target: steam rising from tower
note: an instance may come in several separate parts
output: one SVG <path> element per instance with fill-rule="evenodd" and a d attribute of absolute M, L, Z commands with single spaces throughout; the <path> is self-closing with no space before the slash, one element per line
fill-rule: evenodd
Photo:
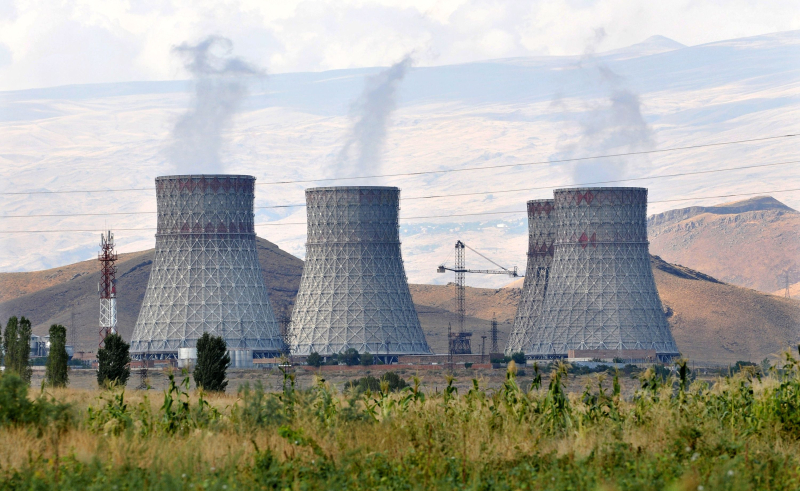
<path fill-rule="evenodd" d="M 211 36 L 196 45 L 182 44 L 173 48 L 173 52 L 181 58 L 185 67 L 194 77 L 195 91 L 190 109 L 176 121 L 168 148 L 169 159 L 178 172 L 220 172 L 222 168 L 220 157 L 220 151 L 224 143 L 223 132 L 227 129 L 247 92 L 245 78 L 264 74 L 260 70 L 241 59 L 231 56 L 232 43 L 229 39 L 217 36 Z"/>
<path fill-rule="evenodd" d="M 293 354 L 305 355 L 315 352 L 327 357 L 350 349 L 390 357 L 401 354 L 426 354 L 430 353 L 411 298 L 401 256 L 398 225 L 399 189 L 394 187 L 324 187 L 306 190 L 307 214 L 307 251 L 303 274 L 293 313 L 290 329 Z"/>
<path fill-rule="evenodd" d="M 131 352 L 135 357 L 176 358 L 180 352 L 190 359 L 198 338 L 205 332 L 224 337 L 236 367 L 252 364 L 252 358 L 278 354 L 283 347 L 278 325 L 273 314 L 259 264 L 253 223 L 254 177 L 230 175 L 183 175 L 156 178 L 158 217 L 155 254 L 148 285 L 131 341 Z"/>
<path fill-rule="evenodd" d="M 521 299 L 518 306 L 513 328 L 505 351 L 507 355 L 518 352 L 524 352 L 531 346 L 538 319 L 541 312 L 545 297 L 554 253 L 554 241 L 556 233 L 555 222 L 554 200 L 532 200 L 527 203 L 529 234 L 529 242 L 527 266 Z"/>
<path fill-rule="evenodd" d="M 396 109 L 396 94 L 398 86 L 413 63 L 411 56 L 407 54 L 402 60 L 385 70 L 367 79 L 365 89 L 359 98 L 353 105 L 353 115 L 357 118 L 338 157 L 338 172 L 345 176 L 355 176 L 368 170 L 374 172 L 379 171 L 382 159 L 382 155 L 391 114 Z M 354 162 L 349 156 L 352 147 L 356 147 L 357 155 Z"/>
<path fill-rule="evenodd" d="M 653 355 L 664 360 L 680 355 L 667 323 L 653 277 L 648 249 L 646 224 L 647 190 L 642 188 L 575 188 L 555 190 L 555 208 L 556 236 L 553 261 L 542 311 L 533 334 L 532 344 L 524 351 L 535 358 L 566 358 L 572 349 L 574 357 L 581 351 L 594 357 L 618 356 L 622 358 L 644 358 Z"/>

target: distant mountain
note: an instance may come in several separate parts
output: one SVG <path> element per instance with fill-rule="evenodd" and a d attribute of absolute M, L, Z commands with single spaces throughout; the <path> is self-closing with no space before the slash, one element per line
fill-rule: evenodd
<path fill-rule="evenodd" d="M 705 272 L 725 282 L 772 293 L 785 285 L 780 275 L 788 270 L 792 282 L 800 281 L 800 213 L 771 197 L 765 196 L 713 206 L 698 206 L 668 211 L 647 218 L 651 252 L 662 257 L 667 261 Z"/>
<path fill-rule="evenodd" d="M 356 174 L 414 174 L 402 177 L 322 182 L 313 180 L 344 175 L 340 155 L 353 124 L 352 105 L 364 88 L 366 77 L 382 69 L 375 67 L 308 73 L 275 74 L 252 81 L 249 94 L 225 134 L 220 172 L 256 175 L 256 231 L 294 256 L 304 257 L 305 227 L 304 188 L 320 185 L 391 185 L 401 187 L 401 235 L 404 261 L 410 281 L 422 284 L 445 283 L 452 279 L 435 271 L 442 258 L 452 258 L 453 245 L 458 239 L 505 266 L 524 266 L 527 235 L 525 201 L 552 196 L 552 189 L 573 184 L 672 175 L 635 182 L 650 189 L 650 212 L 660 213 L 675 206 L 707 205 L 709 196 L 800 188 L 800 175 L 791 164 L 696 175 L 700 171 L 793 161 L 798 137 L 733 145 L 703 145 L 800 132 L 800 30 L 685 47 L 661 36 L 622 49 L 579 56 L 541 56 L 483 61 L 453 65 L 413 67 L 398 86 L 397 110 L 392 114 L 382 157 L 364 165 Z M 71 86 L 0 92 L 0 192 L 63 190 L 143 189 L 129 192 L 4 195 L 0 231 L 44 231 L 48 233 L 0 234 L 0 272 L 54 269 L 96 257 L 99 231 L 112 226 L 121 252 L 143 251 L 154 246 L 155 208 L 154 177 L 194 171 L 172 167 L 167 150 L 176 119 L 191 105 L 192 84 L 183 80 Z M 695 149 L 574 163 L 552 161 L 650 148 L 691 147 Z M 470 286 L 501 287 L 504 277 L 470 277 Z M 800 193 L 779 195 L 789 207 L 800 208 Z M 467 254 L 469 267 L 492 267 L 478 256 Z M 695 268 L 729 282 L 736 278 L 699 266 Z M 668 250 L 654 251 L 673 261 Z M 494 167 L 484 171 L 464 171 L 476 167 Z"/>

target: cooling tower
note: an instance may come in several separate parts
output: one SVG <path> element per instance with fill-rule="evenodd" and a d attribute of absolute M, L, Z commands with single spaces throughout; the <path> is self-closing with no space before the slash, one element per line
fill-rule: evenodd
<path fill-rule="evenodd" d="M 554 191 L 556 231 L 553 261 L 543 307 L 527 354 L 535 358 L 596 357 L 617 356 L 624 359 L 652 357 L 667 360 L 680 355 L 668 326 L 652 273 L 648 248 L 646 224 L 647 190 L 642 188 L 575 188 Z"/>
<path fill-rule="evenodd" d="M 290 330 L 292 352 L 299 355 L 307 355 L 313 352 L 328 356 L 353 348 L 361 353 L 368 352 L 378 355 L 425 354 L 430 353 L 411 298 L 401 256 L 398 225 L 399 189 L 392 187 L 325 187 L 306 190 L 307 216 L 307 237 L 305 265 L 293 312 Z"/>
<path fill-rule="evenodd" d="M 280 351 L 283 345 L 259 265 L 253 219 L 254 177 L 230 175 L 182 175 L 156 178 L 157 206 L 157 226 L 155 254 L 147 288 L 131 341 L 131 354 L 137 358 L 177 358 L 179 351 L 190 358 L 197 340 L 204 332 L 223 337 L 227 343 L 236 366 L 247 366 L 253 357 L 269 356 Z"/>
<path fill-rule="evenodd" d="M 536 323 L 542 308 L 544 300 L 554 253 L 555 225 L 554 200 L 533 200 L 527 202 L 529 234 L 529 241 L 527 265 L 523 288 L 514 323 L 505 352 L 506 356 L 518 352 L 528 351 L 532 345 L 533 335 L 536 328 Z"/>

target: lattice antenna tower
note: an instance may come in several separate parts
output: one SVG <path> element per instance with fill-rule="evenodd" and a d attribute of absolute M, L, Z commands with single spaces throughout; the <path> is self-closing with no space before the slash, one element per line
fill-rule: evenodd
<path fill-rule="evenodd" d="M 100 251 L 98 258 L 101 264 L 101 278 L 98 288 L 100 299 L 100 314 L 99 347 L 102 348 L 106 337 L 117 332 L 116 285 L 116 268 L 115 263 L 118 257 L 114 249 L 115 246 L 113 233 L 109 230 L 106 234 L 101 234 Z"/>

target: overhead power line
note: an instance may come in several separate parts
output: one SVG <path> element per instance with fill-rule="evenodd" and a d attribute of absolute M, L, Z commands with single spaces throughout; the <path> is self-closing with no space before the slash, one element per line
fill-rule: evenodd
<path fill-rule="evenodd" d="M 271 185 L 300 184 L 318 182 L 341 181 L 396 177 L 403 177 L 483 170 L 539 165 L 566 163 L 601 159 L 653 154 L 729 145 L 759 142 L 796 137 L 800 134 L 785 134 L 775 136 L 711 143 L 639 151 L 551 160 L 547 160 L 508 164 L 504 164 L 424 171 L 400 173 L 368 175 L 349 177 L 337 177 L 313 179 L 277 181 L 259 183 L 255 185 Z M 144 191 L 152 191 L 153 187 L 143 188 L 93 189 L 75 190 L 51 190 L 4 192 L 0 195 L 27 195 L 50 194 L 101 193 Z"/>
<path fill-rule="evenodd" d="M 724 194 L 723 195 L 691 197 L 649 201 L 648 203 L 661 203 L 724 198 L 735 197 L 763 195 L 800 191 L 800 188 L 792 188 L 794 189 L 773 190 L 750 193 Z M 528 210 L 513 210 L 509 211 L 484 212 L 422 216 L 400 217 L 401 221 L 421 219 L 450 218 L 473 216 L 508 215 L 511 214 L 525 214 Z M 100 229 L 64 229 L 60 230 L 55 229 L 51 230 L 0 230 L 0 234 L 21 234 L 44 233 L 97 233 L 101 231 Z M 272 222 L 268 223 L 255 224 L 256 227 L 269 226 L 287 226 L 306 225 L 306 222 Z M 141 231 L 156 230 L 156 227 L 146 227 L 142 228 L 114 228 L 113 231 Z"/>
<path fill-rule="evenodd" d="M 706 174 L 770 167 L 800 163 L 800 159 L 766 164 L 759 164 L 736 167 L 650 176 L 611 180 L 554 185 L 489 191 L 432 195 L 401 198 L 401 201 L 469 196 L 510 193 L 537 190 L 574 187 L 651 180 Z M 45 214 L 10 215 L 0 216 L 1 218 L 73 217 L 90 216 L 136 215 L 143 214 L 156 214 L 156 211 L 135 211 L 131 212 L 89 213 Z M 305 204 L 290 204 L 288 205 L 275 205 L 255 207 L 253 209 L 271 209 L 305 207 Z"/>

